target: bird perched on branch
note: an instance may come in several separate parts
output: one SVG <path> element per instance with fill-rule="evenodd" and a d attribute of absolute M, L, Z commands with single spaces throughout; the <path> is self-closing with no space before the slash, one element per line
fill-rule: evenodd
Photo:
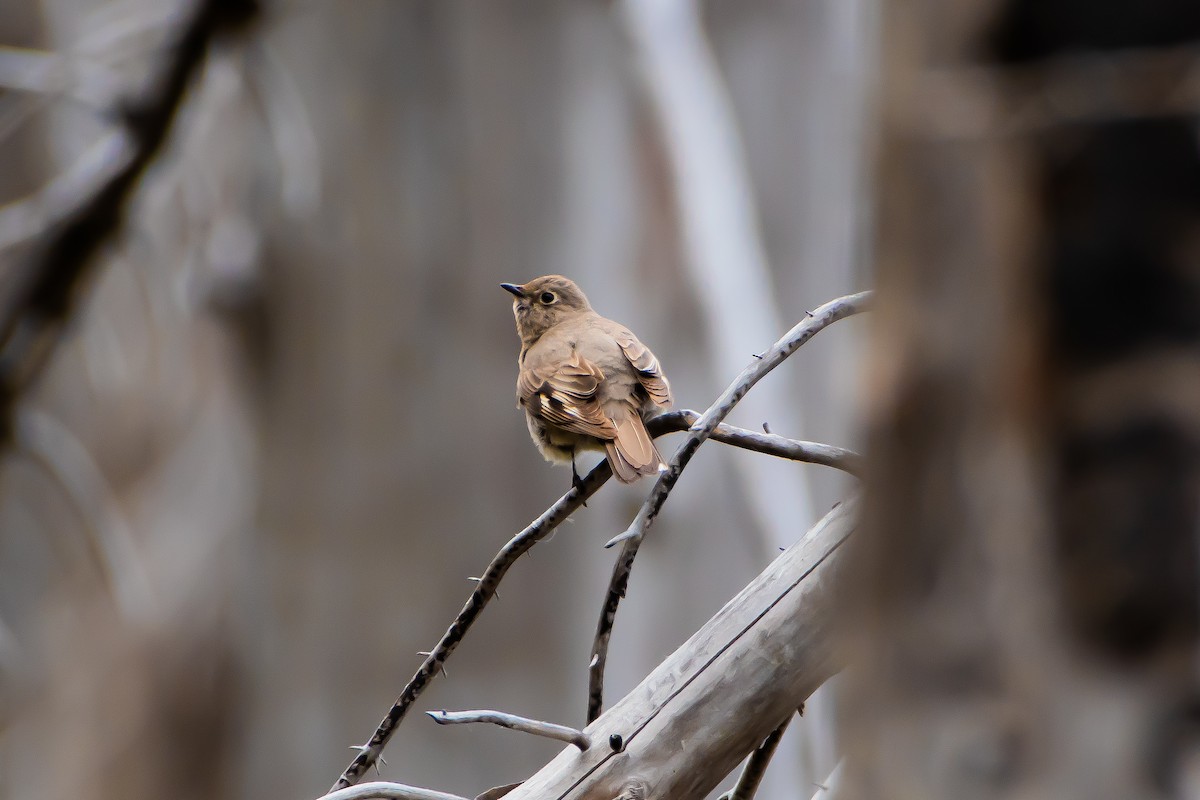
<path fill-rule="evenodd" d="M 518 404 L 525 412 L 530 435 L 547 461 L 571 462 L 574 487 L 581 483 L 573 461 L 579 450 L 604 451 L 615 477 L 627 484 L 666 467 L 643 422 L 658 408 L 666 408 L 671 402 L 670 387 L 655 356 L 627 328 L 596 313 L 581 290 L 568 278 L 551 274 L 521 285 L 505 283 L 500 286 L 514 296 L 514 313 L 521 342 L 517 387 Z"/>

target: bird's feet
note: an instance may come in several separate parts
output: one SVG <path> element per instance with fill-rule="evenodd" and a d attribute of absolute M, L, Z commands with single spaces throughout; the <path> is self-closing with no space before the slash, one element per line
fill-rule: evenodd
<path fill-rule="evenodd" d="M 577 472 L 574 454 L 572 454 L 572 460 L 571 464 L 572 474 L 572 487 L 582 498 L 584 489 L 582 479 Z M 581 500 L 582 504 L 586 509 L 587 505 L 586 500 Z"/>

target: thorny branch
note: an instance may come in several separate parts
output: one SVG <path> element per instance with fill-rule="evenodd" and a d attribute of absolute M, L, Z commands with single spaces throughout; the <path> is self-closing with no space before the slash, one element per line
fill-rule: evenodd
<path fill-rule="evenodd" d="M 618 606 L 626 591 L 632 567 L 641 543 L 687 464 L 704 441 L 712 435 L 724 418 L 755 384 L 817 333 L 834 322 L 865 310 L 872 293 L 867 291 L 833 300 L 812 312 L 767 351 L 754 359 L 706 412 L 689 429 L 689 436 L 673 457 L 667 470 L 662 472 L 634 520 L 625 532 L 611 540 L 605 547 L 623 543 L 615 564 L 597 628 L 589 669 L 588 722 L 592 722 L 600 715 L 603 705 L 603 682 L 609 641 Z"/>
<path fill-rule="evenodd" d="M 547 537 L 612 476 L 607 461 L 602 461 L 584 477 L 578 489 L 573 488 L 501 548 L 477 582 L 477 586 L 436 646 L 429 653 L 380 723 L 367 743 L 358 748 L 359 752 L 332 787 L 331 792 L 354 785 L 378 759 L 395 729 L 430 683 L 441 671 L 446 660 L 455 649 L 495 594 L 502 579 L 512 565 L 537 542 Z M 733 446 L 799 461 L 827 465 L 853 473 L 858 467 L 859 456 L 852 451 L 821 444 L 797 441 L 774 435 L 761 434 L 721 423 L 712 434 L 713 438 Z M 648 428 L 653 437 L 688 429 L 700 416 L 694 411 L 682 410 L 664 414 L 649 421 Z"/>
<path fill-rule="evenodd" d="M 791 460 L 827 466 L 859 477 L 861 471 L 861 456 L 851 450 L 821 443 L 796 440 L 773 434 L 756 432 L 722 423 L 715 428 L 710 438 L 726 444 L 748 450 Z M 656 437 L 665 433 L 689 430 L 702 417 L 697 412 L 685 409 L 666 413 L 652 420 L 648 426 L 652 435 Z"/>
<path fill-rule="evenodd" d="M 104 243 L 121 229 L 127 202 L 142 175 L 166 142 L 188 87 L 216 38 L 246 26 L 259 11 L 255 0 L 200 0 L 163 60 L 162 70 L 146 95 L 113 110 L 123 124 L 123 131 L 105 145 L 113 157 L 103 177 L 97 177 L 94 191 L 77 200 L 73 195 L 63 209 L 51 209 L 53 222 L 20 272 L 12 276 L 13 291 L 0 304 L 0 442 L 6 442 L 12 435 L 13 409 L 19 395 L 37 378 L 57 342 L 59 332 L 70 317 L 80 286 L 94 267 L 96 254 Z"/>

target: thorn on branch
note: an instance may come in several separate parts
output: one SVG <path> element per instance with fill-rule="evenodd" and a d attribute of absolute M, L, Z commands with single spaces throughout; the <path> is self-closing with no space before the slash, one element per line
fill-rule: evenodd
<path fill-rule="evenodd" d="M 637 537 L 640 533 L 637 529 L 631 527 L 622 533 L 612 538 L 602 546 L 606 549 L 610 549 L 614 546 L 630 539 Z"/>
<path fill-rule="evenodd" d="M 448 673 L 444 665 L 444 661 L 438 665 L 440 670 L 444 677 L 449 678 Z M 417 655 L 428 658 L 433 655 L 432 651 L 417 651 Z"/>
<path fill-rule="evenodd" d="M 388 763 L 382 755 L 379 755 L 374 764 L 377 774 L 381 775 L 380 763 L 387 767 Z M 347 748 L 353 750 L 359 753 L 364 753 L 368 752 L 370 748 L 369 745 L 351 745 Z"/>
<path fill-rule="evenodd" d="M 477 583 L 481 583 L 483 579 L 480 577 L 472 576 L 468 576 L 467 580 Z M 501 600 L 498 590 L 494 590 L 494 595 L 497 601 Z"/>
<path fill-rule="evenodd" d="M 763 431 L 767 434 L 771 434 L 771 431 L 768 422 L 763 421 L 762 425 Z"/>

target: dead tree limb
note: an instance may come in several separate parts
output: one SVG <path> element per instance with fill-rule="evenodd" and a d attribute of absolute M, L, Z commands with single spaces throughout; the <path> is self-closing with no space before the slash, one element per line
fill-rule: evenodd
<path fill-rule="evenodd" d="M 792 546 L 624 698 L 584 730 L 594 742 L 609 742 L 610 748 L 565 749 L 545 767 L 506 796 L 512 800 L 563 798 L 569 796 L 574 800 L 610 800 L 623 794 L 665 799 L 703 797 L 727 775 L 840 666 L 833 640 L 836 569 L 842 547 L 856 526 L 858 501 L 852 500 L 835 507 L 797 544 Z"/>

